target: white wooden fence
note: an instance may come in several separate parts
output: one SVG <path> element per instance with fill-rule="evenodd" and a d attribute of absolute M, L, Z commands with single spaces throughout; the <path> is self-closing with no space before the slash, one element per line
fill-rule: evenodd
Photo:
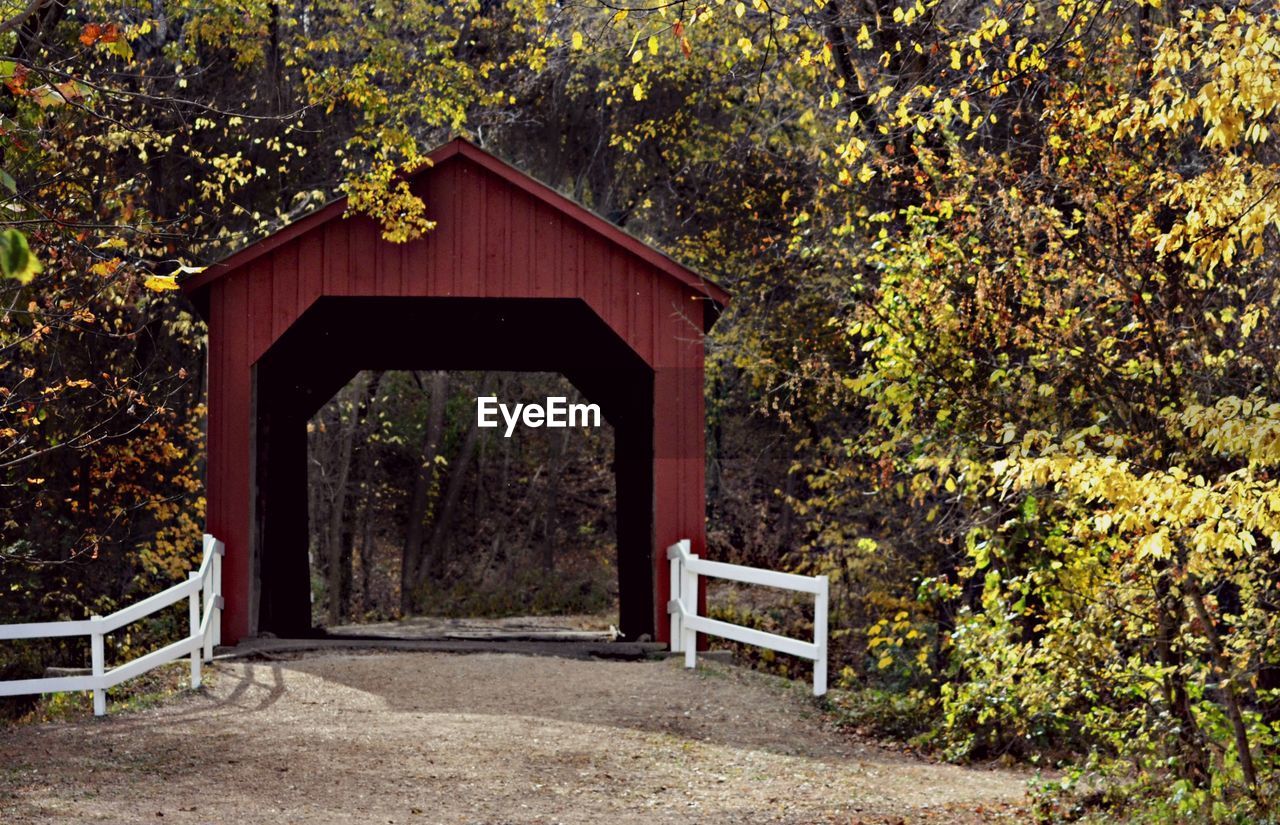
<path fill-rule="evenodd" d="M 697 634 L 704 633 L 812 660 L 814 664 L 813 696 L 822 696 L 827 692 L 829 579 L 826 575 L 810 577 L 700 559 L 690 552 L 690 541 L 682 540 L 668 548 L 667 554 L 670 564 L 671 598 L 669 602 L 671 651 L 684 652 L 686 668 L 696 668 Z M 814 625 L 814 641 L 808 642 L 712 619 L 698 615 L 698 579 L 700 575 L 813 594 L 815 598 Z"/>
<path fill-rule="evenodd" d="M 0 681 L 0 696 L 9 696 L 85 690 L 93 693 L 94 714 L 100 716 L 106 714 L 106 690 L 168 662 L 190 655 L 191 688 L 201 686 L 201 661 L 211 661 L 214 647 L 220 643 L 220 621 L 223 602 L 221 594 L 221 570 L 224 547 L 222 542 L 207 534 L 203 538 L 203 561 L 198 571 L 189 573 L 189 580 L 106 616 L 93 616 L 87 620 L 0 625 L 0 641 L 75 636 L 90 636 L 92 673 L 87 675 Z M 184 599 L 189 601 L 189 636 L 110 670 L 105 667 L 104 636 Z"/>

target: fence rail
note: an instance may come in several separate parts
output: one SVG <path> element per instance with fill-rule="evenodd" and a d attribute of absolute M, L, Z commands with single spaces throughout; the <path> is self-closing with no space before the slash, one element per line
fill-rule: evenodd
<path fill-rule="evenodd" d="M 91 643 L 91 674 L 86 675 L 0 681 L 0 697 L 71 691 L 92 691 L 95 716 L 106 714 L 106 690 L 164 664 L 186 656 L 190 656 L 191 688 L 200 687 L 202 662 L 211 660 L 214 647 L 220 643 L 223 543 L 207 533 L 203 538 L 203 556 L 200 568 L 189 574 L 188 580 L 111 614 L 81 620 L 0 625 L 0 641 L 89 635 Z M 105 635 L 179 602 L 184 599 L 189 603 L 189 636 L 109 670 L 105 667 Z"/>
<path fill-rule="evenodd" d="M 671 652 L 684 652 L 686 668 L 696 667 L 698 632 L 813 660 L 813 696 L 823 696 L 827 690 L 827 658 L 829 578 L 825 576 L 808 577 L 701 559 L 690 551 L 690 541 L 682 540 L 668 548 L 667 555 L 670 563 L 671 599 L 669 603 Z M 698 576 L 706 576 L 812 594 L 815 598 L 814 625 L 814 640 L 809 642 L 712 619 L 698 614 Z"/>

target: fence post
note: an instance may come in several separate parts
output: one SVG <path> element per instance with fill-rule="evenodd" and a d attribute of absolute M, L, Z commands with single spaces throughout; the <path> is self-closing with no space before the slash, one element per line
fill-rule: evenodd
<path fill-rule="evenodd" d="M 102 632 L 96 631 L 91 634 L 91 664 L 95 687 L 93 689 L 93 707 L 95 716 L 102 716 L 106 714 L 106 695 L 103 683 L 105 679 L 105 663 L 104 636 Z M 104 618 L 99 615 L 91 615 L 92 624 L 99 625 Z"/>
<path fill-rule="evenodd" d="M 221 618 L 223 607 L 222 572 L 222 564 L 226 546 L 215 538 L 212 547 L 214 553 L 213 570 L 214 592 L 215 601 L 214 610 L 214 617 L 212 621 L 212 642 L 215 647 L 221 645 Z"/>
<path fill-rule="evenodd" d="M 205 534 L 203 542 L 203 555 L 201 568 L 207 562 L 209 566 L 205 568 L 206 572 L 202 585 L 201 603 L 205 612 L 210 611 L 210 607 L 213 603 L 213 592 L 214 584 L 213 577 L 215 561 L 210 558 L 213 554 L 212 536 Z M 213 621 L 211 617 L 210 629 L 204 635 L 202 642 L 203 654 L 203 660 L 207 662 L 212 660 L 213 651 L 212 630 Z M 200 618 L 203 622 L 203 613 Z"/>
<path fill-rule="evenodd" d="M 200 622 L 200 590 L 195 588 L 189 597 L 189 614 L 190 628 L 189 637 L 198 637 Z M 201 660 L 202 653 L 201 646 L 197 645 L 190 653 L 191 671 L 190 685 L 192 689 L 199 688 L 201 684 Z M 189 580 L 196 580 L 200 574 L 193 570 L 189 575 Z"/>
<path fill-rule="evenodd" d="M 671 653 L 682 652 L 681 642 L 682 626 L 680 610 L 682 565 L 681 564 L 678 545 L 674 545 L 668 548 L 669 566 L 669 584 L 670 596 L 668 606 L 670 621 L 669 637 Z"/>
<path fill-rule="evenodd" d="M 685 609 L 686 615 L 696 617 L 698 613 L 698 574 L 686 565 L 682 565 L 683 571 L 683 578 L 681 588 L 682 603 Z M 696 668 L 697 644 L 697 632 L 685 622 L 682 623 L 683 635 L 682 645 L 685 655 L 685 668 Z M 682 548 L 687 552 L 690 545 L 689 539 L 681 540 Z M 688 558 L 695 561 L 699 556 L 689 553 Z"/>
<path fill-rule="evenodd" d="M 816 652 L 814 667 L 814 682 L 813 693 L 815 697 L 824 695 L 827 691 L 828 667 L 828 622 L 829 578 L 825 575 L 817 576 L 818 591 L 815 597 L 814 637 Z"/>

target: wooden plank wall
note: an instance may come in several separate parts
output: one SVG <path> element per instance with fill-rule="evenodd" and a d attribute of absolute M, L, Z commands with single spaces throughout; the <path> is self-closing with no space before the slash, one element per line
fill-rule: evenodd
<path fill-rule="evenodd" d="M 705 553 L 703 348 L 701 340 L 702 303 L 693 290 L 615 243 L 467 159 L 457 155 L 416 179 L 437 227 L 424 238 L 404 245 L 384 242 L 374 221 L 362 218 L 330 221 L 282 245 L 210 285 L 208 522 L 210 531 L 227 544 L 224 573 L 226 638 L 231 642 L 250 633 L 252 479 L 253 365 L 320 296 L 367 296 L 581 298 L 655 371 L 654 447 L 654 625 L 660 640 L 666 641 L 665 607 L 669 592 L 665 546 L 689 537 L 696 553 Z"/>

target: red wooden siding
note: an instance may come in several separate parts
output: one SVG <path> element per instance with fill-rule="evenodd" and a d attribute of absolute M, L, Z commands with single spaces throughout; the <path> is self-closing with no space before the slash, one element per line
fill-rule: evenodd
<path fill-rule="evenodd" d="M 208 529 L 225 541 L 226 636 L 232 641 L 251 632 L 253 480 L 253 365 L 321 296 L 380 296 L 581 299 L 654 371 L 653 450 L 654 517 L 654 629 L 665 642 L 668 587 L 664 547 L 681 538 L 691 538 L 694 552 L 704 553 L 704 425 L 702 319 L 707 300 L 723 304 L 728 296 L 701 279 L 468 144 L 456 142 L 437 153 L 436 165 L 415 177 L 412 184 L 425 199 L 437 229 L 406 245 L 382 241 L 378 225 L 366 218 L 343 219 L 333 206 L 232 257 L 222 269 L 209 272 L 187 285 L 189 291 L 207 292 L 209 346 Z"/>

